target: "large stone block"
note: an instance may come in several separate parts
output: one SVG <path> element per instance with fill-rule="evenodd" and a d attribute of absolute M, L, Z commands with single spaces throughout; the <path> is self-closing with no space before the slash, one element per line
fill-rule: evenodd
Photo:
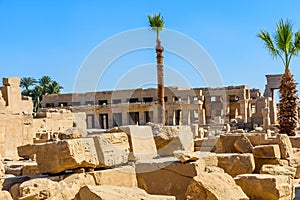
<path fill-rule="evenodd" d="M 93 138 L 83 138 L 81 139 L 65 140 L 36 145 L 36 159 L 39 169 L 40 173 L 58 173 L 64 171 L 68 169 L 85 168 L 96 168 L 99 164 L 97 152 L 95 147 Z"/>
<path fill-rule="evenodd" d="M 239 138 L 244 136 L 240 134 L 223 134 L 221 135 L 220 135 L 219 139 L 216 145 L 216 152 L 221 153 L 238 153 L 238 152 L 234 146 L 235 141 Z"/>
<path fill-rule="evenodd" d="M 133 187 L 134 188 L 115 186 L 111 185 L 91 186 L 88 185 L 82 188 L 81 188 L 78 194 L 75 199 L 78 200 L 84 200 L 88 199 L 99 200 L 118 200 L 122 199 L 131 200 L 145 199 L 158 200 L 175 200 L 177 199 L 173 196 L 153 195 L 148 194 L 143 190 L 142 189 Z"/>
<path fill-rule="evenodd" d="M 160 129 L 158 133 L 154 136 L 156 146 L 158 150 L 158 154 L 161 156 L 172 156 L 174 151 L 180 150 L 187 151 L 194 151 L 194 145 L 193 134 L 191 130 L 190 126 L 165 126 Z"/>
<path fill-rule="evenodd" d="M 13 199 L 8 191 L 0 191 L 0 199 L 3 200 L 13 200 Z"/>
<path fill-rule="evenodd" d="M 247 137 L 243 135 L 242 137 L 237 138 L 237 139 L 234 143 L 234 148 L 240 153 L 252 153 L 253 147 L 253 146 L 250 141 Z"/>
<path fill-rule="evenodd" d="M 258 174 L 245 174 L 241 175 L 238 175 L 238 176 L 234 178 L 236 183 L 238 184 L 250 199 L 258 199 L 279 200 L 286 200 L 293 199 L 294 194 L 293 191 L 293 186 L 291 178 L 288 176 L 280 175 Z"/>
<path fill-rule="evenodd" d="M 260 145 L 253 148 L 253 154 L 255 158 L 276 158 L 280 159 L 281 155 L 280 154 L 280 150 L 279 145 Z"/>
<path fill-rule="evenodd" d="M 94 178 L 96 185 L 111 185 L 129 187 L 137 187 L 137 180 L 134 167 L 128 166 L 122 166 L 124 167 L 120 167 L 112 169 L 103 170 L 91 172 L 90 173 Z"/>
<path fill-rule="evenodd" d="M 233 177 L 240 174 L 246 174 L 254 172 L 255 166 L 254 158 L 252 154 L 216 154 L 218 161 L 218 167 L 222 168 L 227 173 Z"/>
<path fill-rule="evenodd" d="M 197 175 L 200 171 L 204 171 L 205 165 L 204 160 L 200 159 L 195 162 L 182 163 L 174 158 L 168 157 L 146 161 L 140 161 L 136 162 L 136 170 L 138 183 L 139 187 L 143 189 L 147 192 L 151 194 L 155 194 L 170 195 L 176 196 L 176 200 L 185 200 L 185 192 L 193 177 Z"/>
<path fill-rule="evenodd" d="M 262 166 L 267 164 L 274 165 L 285 166 L 289 165 L 288 161 L 286 160 L 281 159 L 277 158 L 255 158 L 257 157 L 254 158 L 255 162 L 255 172 L 258 173 L 259 173 L 260 170 Z"/>
<path fill-rule="evenodd" d="M 261 169 L 260 170 L 260 174 L 264 174 L 279 175 L 287 175 L 292 177 L 293 178 L 295 177 L 296 173 L 296 169 L 293 167 L 286 166 L 272 165 L 263 165 Z"/>
<path fill-rule="evenodd" d="M 249 199 L 245 194 L 240 187 L 235 184 L 234 179 L 227 174 L 225 173 L 218 172 L 214 172 L 210 173 L 203 172 L 195 176 L 192 181 L 188 187 L 186 194 L 186 199 L 189 200 L 199 199 L 212 200 L 222 199 L 241 200 L 247 200 Z"/>
<path fill-rule="evenodd" d="M 143 160 L 148 160 L 153 158 L 157 156 L 157 151 L 154 140 L 151 128 L 150 126 L 138 126 L 133 125 L 129 126 L 123 126 L 119 128 L 126 133 L 128 135 L 130 147 L 130 152 L 132 152 L 132 159 Z"/>
<path fill-rule="evenodd" d="M 35 145 L 30 144 L 26 144 L 28 145 L 18 146 L 17 149 L 18 155 L 21 157 L 33 160 L 35 160 L 35 151 L 36 153 Z"/>
<path fill-rule="evenodd" d="M 110 133 L 102 134 L 98 136 L 94 137 L 94 143 L 99 162 L 98 166 L 96 167 L 105 167 L 109 166 L 109 167 L 118 165 L 123 164 L 128 162 L 129 152 L 130 154 L 129 147 L 129 142 L 126 133 L 122 132 L 118 133 Z"/>
<path fill-rule="evenodd" d="M 285 159 L 289 157 L 293 156 L 293 149 L 289 136 L 288 136 L 285 134 L 279 134 L 276 136 L 276 140 L 279 146 L 281 154 L 281 158 Z"/>

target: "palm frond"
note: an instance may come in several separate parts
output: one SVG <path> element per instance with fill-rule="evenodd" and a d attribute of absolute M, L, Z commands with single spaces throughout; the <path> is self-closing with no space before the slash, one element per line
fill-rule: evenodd
<path fill-rule="evenodd" d="M 149 21 L 149 25 L 153 30 L 158 31 L 162 30 L 164 27 L 164 19 L 159 12 L 158 14 L 148 15 L 147 16 Z"/>
<path fill-rule="evenodd" d="M 292 49 L 291 46 L 293 35 L 292 27 L 292 23 L 288 20 L 284 21 L 283 20 L 282 18 L 276 25 L 277 29 L 274 36 L 275 41 L 278 48 L 286 54 L 289 54 L 290 50 Z"/>
<path fill-rule="evenodd" d="M 274 58 L 278 56 L 280 56 L 280 52 L 276 49 L 270 36 L 269 32 L 265 31 L 266 30 L 261 30 L 259 34 L 258 33 L 257 37 L 261 38 L 264 42 L 267 49 L 268 49 L 272 56 Z"/>

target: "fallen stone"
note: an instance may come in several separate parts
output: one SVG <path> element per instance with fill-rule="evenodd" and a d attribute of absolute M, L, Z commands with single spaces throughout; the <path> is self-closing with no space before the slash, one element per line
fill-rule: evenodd
<path fill-rule="evenodd" d="M 36 159 L 39 169 L 40 173 L 49 173 L 53 174 L 57 173 L 62 172 L 69 169 L 84 168 L 96 168 L 99 164 L 97 153 L 93 138 L 83 138 L 79 139 L 65 140 L 52 142 L 36 145 Z"/>
<path fill-rule="evenodd" d="M 237 138 L 235 142 L 234 143 L 234 148 L 235 148 L 237 152 L 242 153 L 252 153 L 253 147 L 253 146 L 250 141 L 247 137 L 243 135 L 242 137 Z"/>
<path fill-rule="evenodd" d="M 218 172 L 214 172 L 210 173 L 203 172 L 195 176 L 192 181 L 188 187 L 186 194 L 186 200 L 202 199 L 209 200 L 225 199 L 238 200 L 247 200 L 249 199 L 245 194 L 240 187 L 236 185 L 233 178 L 227 174 L 225 173 Z"/>
<path fill-rule="evenodd" d="M 199 158 L 195 152 L 188 152 L 182 151 L 178 150 L 180 151 L 175 151 L 174 153 L 175 157 L 181 161 L 182 163 L 194 161 L 198 160 Z"/>
<path fill-rule="evenodd" d="M 38 178 L 30 180 L 29 180 L 20 184 L 19 188 L 20 194 L 21 199 L 33 199 L 37 197 L 39 197 L 36 199 L 48 199 L 55 194 L 60 187 L 59 183 L 51 180 L 47 178 Z"/>
<path fill-rule="evenodd" d="M 193 177 L 197 175 L 200 171 L 204 171 L 205 167 L 205 162 L 201 159 L 194 162 L 181 163 L 181 162 L 174 158 L 168 157 L 163 157 L 165 158 L 154 159 L 150 161 L 140 161 L 136 162 L 136 171 L 139 189 L 140 188 L 144 189 L 147 192 L 151 194 L 164 195 L 169 195 L 176 196 L 176 200 L 181 200 L 185 199 L 185 192 Z"/>
<path fill-rule="evenodd" d="M 234 178 L 235 182 L 240 186 L 247 196 L 251 199 L 258 199 L 279 200 L 284 200 L 293 199 L 294 194 L 293 191 L 293 186 L 291 178 L 288 176 L 280 175 L 258 174 L 244 174 L 242 175 L 238 175 L 238 176 Z"/>
<path fill-rule="evenodd" d="M 14 177 L 9 177 L 1 179 L 1 183 L 3 180 L 2 186 L 2 190 L 9 190 L 11 186 L 12 186 L 16 184 L 20 184 L 30 179 L 28 176 L 18 176 Z"/>
<path fill-rule="evenodd" d="M 124 167 L 120 167 L 112 169 L 102 170 L 91 172 L 90 173 L 93 177 L 95 181 L 96 185 L 111 185 L 129 187 L 137 187 L 138 185 L 134 167 L 128 166 L 122 166 Z"/>
<path fill-rule="evenodd" d="M 19 146 L 17 147 L 17 151 L 19 156 L 24 158 L 27 159 L 35 160 L 35 145 L 29 144 L 21 146 Z"/>
<path fill-rule="evenodd" d="M 13 200 L 13 199 L 8 191 L 0 191 L 0 199 L 3 200 Z"/>
<path fill-rule="evenodd" d="M 130 147 L 130 151 L 133 155 L 129 159 L 138 160 L 148 160 L 157 157 L 157 151 L 154 140 L 151 128 L 150 126 L 138 126 L 133 125 L 129 126 L 123 126 L 119 128 L 126 133 L 128 135 Z"/>
<path fill-rule="evenodd" d="M 214 152 L 221 153 L 237 153 L 239 152 L 235 149 L 234 144 L 237 139 L 244 136 L 241 134 L 221 134 L 216 144 L 216 151 Z"/>
<path fill-rule="evenodd" d="M 260 170 L 260 174 L 264 174 L 279 175 L 287 175 L 292 177 L 293 178 L 295 177 L 296 173 L 296 169 L 293 167 L 286 166 L 272 165 L 263 165 L 261 169 Z"/>
<path fill-rule="evenodd" d="M 289 157 L 293 156 L 293 149 L 289 136 L 285 134 L 278 134 L 276 137 L 276 139 L 280 148 L 281 156 L 281 158 L 285 159 Z"/>
<path fill-rule="evenodd" d="M 272 165 L 287 166 L 289 165 L 287 160 L 280 159 L 276 158 L 255 158 L 254 156 L 255 164 L 255 171 L 253 172 L 259 173 L 260 170 L 262 166 L 268 164 Z"/>
<path fill-rule="evenodd" d="M 58 133 L 58 138 L 62 140 L 69 139 L 74 139 L 82 137 L 87 137 L 88 134 L 86 130 L 79 128 L 75 127 L 71 127 L 73 128 L 70 128 L 63 132 Z"/>
<path fill-rule="evenodd" d="M 159 130 L 158 134 L 154 135 L 154 139 L 155 141 L 156 147 L 160 156 L 173 156 L 173 152 L 179 150 L 192 152 L 194 151 L 194 147 L 193 134 L 190 126 L 164 126 Z"/>
<path fill-rule="evenodd" d="M 255 158 L 276 158 L 280 159 L 281 155 L 280 154 L 280 150 L 279 145 L 258 145 L 260 146 L 255 146 L 253 149 L 253 154 Z"/>
<path fill-rule="evenodd" d="M 227 173 L 233 177 L 234 177 L 240 174 L 246 174 L 251 173 L 253 172 L 255 168 L 255 164 L 253 155 L 251 154 L 216 154 L 218 161 L 218 167 L 222 168 Z"/>
<path fill-rule="evenodd" d="M 23 176 L 27 176 L 31 178 L 34 178 L 42 175 L 39 170 L 38 165 L 36 163 L 32 163 L 31 165 L 28 164 L 23 166 L 22 170 L 22 174 Z"/>
<path fill-rule="evenodd" d="M 108 185 L 95 186 L 91 186 L 87 185 L 80 189 L 80 190 L 77 196 L 76 195 L 76 200 L 84 200 L 88 199 L 99 200 L 118 200 L 122 199 L 131 200 L 141 200 L 145 199 L 158 200 L 175 200 L 177 199 L 173 196 L 153 195 L 148 194 L 143 190 L 139 188 L 132 188 L 116 186 Z"/>

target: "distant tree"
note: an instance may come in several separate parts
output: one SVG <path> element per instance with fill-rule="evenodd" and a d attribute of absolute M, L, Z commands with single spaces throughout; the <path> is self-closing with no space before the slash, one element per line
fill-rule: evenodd
<path fill-rule="evenodd" d="M 26 88 L 22 91 L 22 95 L 32 97 L 33 102 L 34 106 L 34 112 L 37 112 L 39 107 L 41 107 L 43 94 L 44 95 L 51 94 L 59 94 L 63 88 L 57 81 L 53 81 L 50 76 L 42 76 L 37 82 L 36 79 L 29 77 L 25 77 L 21 79 L 21 83 L 20 84 L 22 88 Z M 36 86 L 31 90 L 30 88 L 31 86 Z"/>
<path fill-rule="evenodd" d="M 22 91 L 22 95 L 26 96 L 30 96 L 30 94 L 31 90 L 29 88 L 32 86 L 36 85 L 37 81 L 37 80 L 31 77 L 23 77 L 20 82 L 20 86 L 25 90 Z"/>
<path fill-rule="evenodd" d="M 295 129 L 297 125 L 297 99 L 298 99 L 296 87 L 293 76 L 289 70 L 290 62 L 293 57 L 297 56 L 300 49 L 300 32 L 298 31 L 294 33 L 292 23 L 288 20 L 285 21 L 281 18 L 277 24 L 276 22 L 276 31 L 272 40 L 268 31 L 262 30 L 256 35 L 263 40 L 267 48 L 271 54 L 273 58 L 280 58 L 284 64 L 285 70 L 284 74 L 281 76 L 280 89 L 280 95 L 279 116 L 280 132 L 282 134 L 286 134 L 291 136 L 295 135 Z"/>
<path fill-rule="evenodd" d="M 164 93 L 164 79 L 163 58 L 162 54 L 164 50 L 164 49 L 161 45 L 161 41 L 159 38 L 159 31 L 162 31 L 164 27 L 164 20 L 162 16 L 161 16 L 160 13 L 149 16 L 151 15 L 147 15 L 149 22 L 149 26 L 150 26 L 152 30 L 156 32 L 156 44 L 157 64 L 157 68 L 158 92 L 157 96 L 158 100 L 158 122 L 163 125 L 165 125 L 165 112 Z"/>

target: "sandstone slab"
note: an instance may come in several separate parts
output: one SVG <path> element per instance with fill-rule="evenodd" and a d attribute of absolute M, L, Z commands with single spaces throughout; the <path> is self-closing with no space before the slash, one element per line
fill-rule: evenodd
<path fill-rule="evenodd" d="M 154 135 L 155 143 L 158 150 L 158 154 L 161 156 L 173 156 L 173 152 L 178 150 L 194 152 L 194 145 L 193 134 L 191 130 L 190 126 L 165 126 L 160 129 L 158 133 Z"/>
<path fill-rule="evenodd" d="M 246 174 L 242 175 L 238 175 L 236 178 L 235 176 L 235 181 L 242 189 L 250 199 L 257 199 L 280 200 L 286 200 L 293 199 L 293 195 L 294 195 L 293 191 L 293 186 L 291 178 L 288 176 L 280 175 L 258 174 Z"/>
<path fill-rule="evenodd" d="M 293 178 L 295 177 L 296 173 L 296 169 L 293 167 L 286 166 L 272 165 L 263 165 L 261 169 L 260 170 L 260 174 L 264 174 L 279 175 L 287 175 L 292 177 Z"/>
<path fill-rule="evenodd" d="M 247 200 L 249 199 L 245 194 L 240 187 L 236 185 L 234 180 L 232 177 L 225 173 L 218 172 L 214 172 L 210 173 L 203 172 L 198 174 L 198 175 L 194 177 L 191 183 L 188 187 L 186 194 L 186 199 L 189 200 L 203 199 L 208 200 L 226 199 L 235 200 Z"/>
<path fill-rule="evenodd" d="M 216 154 L 218 161 L 218 167 L 222 168 L 227 173 L 233 177 L 240 174 L 246 174 L 254 172 L 255 166 L 254 158 L 252 154 Z"/>
<path fill-rule="evenodd" d="M 132 188 L 116 186 L 108 185 L 103 185 L 99 186 L 86 186 L 80 189 L 80 190 L 77 196 L 76 195 L 76 200 L 84 200 L 88 199 L 93 200 L 118 200 L 122 199 L 131 200 L 162 200 L 175 200 L 177 199 L 173 196 L 153 195 L 148 194 L 143 190 L 139 188 Z"/>
<path fill-rule="evenodd" d="M 157 157 L 157 151 L 154 140 L 151 128 L 150 126 L 137 126 L 132 125 L 128 126 L 123 126 L 119 128 L 126 133 L 128 135 L 130 147 L 130 151 L 132 154 L 132 159 L 137 160 L 148 160 Z"/>
<path fill-rule="evenodd" d="M 253 154 L 255 158 L 276 158 L 280 159 L 281 158 L 279 145 L 258 145 L 260 146 L 255 146 L 253 149 Z"/>
<path fill-rule="evenodd" d="M 253 147 L 253 146 L 250 141 L 246 136 L 242 135 L 241 137 L 238 137 L 234 143 L 234 148 L 240 153 L 252 153 Z"/>

